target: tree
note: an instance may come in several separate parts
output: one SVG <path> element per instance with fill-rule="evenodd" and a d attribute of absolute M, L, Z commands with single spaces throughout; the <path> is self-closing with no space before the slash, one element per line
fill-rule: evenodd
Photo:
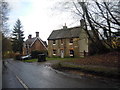
<path fill-rule="evenodd" d="M 8 16 L 10 10 L 9 5 L 9 3 L 8 2 L 4 0 L 0 0 L 0 43 L 1 43 L 0 47 L 1 45 L 0 50 L 0 56 L 1 54 L 4 58 L 4 54 L 9 50 L 11 50 L 11 45 L 10 47 L 11 43 L 10 45 L 10 39 L 8 37 L 9 30 L 8 27 L 7 22 L 9 18 L 9 14 Z"/>
<path fill-rule="evenodd" d="M 120 32 L 120 10 L 119 12 L 120 6 L 120 1 L 114 2 L 96 2 L 98 1 L 94 0 L 93 1 L 92 3 L 88 2 L 81 2 L 78 0 L 77 1 L 73 0 L 72 0 L 73 4 L 72 6 L 72 4 L 72 3 L 68 1 L 67 2 L 63 2 L 65 6 L 62 7 L 68 7 L 70 7 L 66 9 L 71 9 L 71 7 L 73 11 L 71 12 L 75 12 L 73 13 L 79 16 L 78 20 L 79 19 L 84 19 L 82 20 L 86 23 L 83 25 L 85 25 L 84 29 L 85 31 L 88 35 L 93 44 L 95 45 L 96 49 L 98 49 L 98 53 L 100 51 L 106 51 L 102 49 L 104 48 L 105 49 L 106 47 L 106 50 L 111 49 L 109 50 L 113 50 L 115 49 L 112 43 L 113 35 L 117 36 L 115 35 L 119 34 L 114 31 Z M 89 32 L 90 29 L 92 32 L 92 37 L 91 34 Z M 69 4 L 71 3 L 71 5 L 67 6 L 69 5 L 66 3 L 70 3 Z M 73 9 L 73 7 L 74 6 L 75 9 Z M 94 39 L 93 37 L 94 35 Z"/>
<path fill-rule="evenodd" d="M 13 57 L 9 55 L 13 54 L 12 53 L 11 38 L 7 37 L 6 38 L 3 34 L 2 36 L 2 46 L 3 44 L 2 49 L 2 55 L 3 59 L 6 58 L 10 57 L 8 56 Z"/>
<path fill-rule="evenodd" d="M 1 0 L 0 3 L 0 32 L 1 32 L 6 36 L 7 35 L 9 31 L 8 27 L 7 22 L 9 18 L 8 16 L 10 15 L 8 15 L 10 10 L 8 2 L 4 1 L 6 0 Z"/>
<path fill-rule="evenodd" d="M 13 29 L 13 33 L 12 36 L 13 34 L 12 43 L 12 49 L 15 53 L 18 52 L 21 54 L 22 54 L 22 49 L 23 51 L 22 47 L 23 49 L 24 36 L 23 32 L 25 31 L 22 31 L 22 27 L 21 22 L 19 19 L 16 21 L 16 23 Z"/>

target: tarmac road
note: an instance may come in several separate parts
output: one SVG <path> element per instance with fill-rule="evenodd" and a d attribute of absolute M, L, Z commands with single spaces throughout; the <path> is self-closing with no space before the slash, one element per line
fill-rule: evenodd
<path fill-rule="evenodd" d="M 5 64 L 7 68 L 4 68 L 3 71 L 3 88 L 117 88 L 119 87 L 118 82 L 116 82 L 108 81 L 104 79 L 81 77 L 72 76 L 72 75 L 59 72 L 58 72 L 50 67 L 45 63 L 40 62 L 38 63 L 30 63 L 18 61 L 15 61 L 11 59 L 7 59 L 9 60 L 6 60 L 6 64 Z"/>

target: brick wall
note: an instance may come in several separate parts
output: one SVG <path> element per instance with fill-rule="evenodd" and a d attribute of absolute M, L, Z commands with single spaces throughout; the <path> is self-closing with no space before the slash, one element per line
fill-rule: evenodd
<path fill-rule="evenodd" d="M 31 51 L 37 50 L 41 51 L 45 51 L 46 49 L 41 42 L 37 39 L 34 43 L 31 48 Z"/>

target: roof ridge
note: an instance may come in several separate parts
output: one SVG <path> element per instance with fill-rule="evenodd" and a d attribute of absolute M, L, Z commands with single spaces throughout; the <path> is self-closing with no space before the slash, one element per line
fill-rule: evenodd
<path fill-rule="evenodd" d="M 80 28 L 82 26 L 74 26 L 76 27 L 65 28 L 67 29 L 60 28 L 62 29 L 52 30 L 54 31 L 65 30 L 77 28 Z"/>

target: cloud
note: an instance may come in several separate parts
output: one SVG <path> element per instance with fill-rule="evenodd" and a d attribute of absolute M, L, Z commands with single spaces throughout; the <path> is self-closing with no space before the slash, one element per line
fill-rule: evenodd
<path fill-rule="evenodd" d="M 26 39 L 29 34 L 33 34 L 31 35 L 35 36 L 35 32 L 38 31 L 40 32 L 40 38 L 44 40 L 48 40 L 47 39 L 52 31 L 52 30 L 56 30 L 62 28 L 62 26 L 66 23 L 68 26 L 74 21 L 71 16 L 69 12 L 67 12 L 63 11 L 58 13 L 59 12 L 55 12 L 53 9 L 50 9 L 54 7 L 54 5 L 60 0 L 9 0 L 10 4 L 12 8 L 12 11 L 10 13 L 10 18 L 9 22 L 11 26 L 11 28 L 12 28 L 18 18 L 21 20 L 23 26 L 24 32 Z"/>

